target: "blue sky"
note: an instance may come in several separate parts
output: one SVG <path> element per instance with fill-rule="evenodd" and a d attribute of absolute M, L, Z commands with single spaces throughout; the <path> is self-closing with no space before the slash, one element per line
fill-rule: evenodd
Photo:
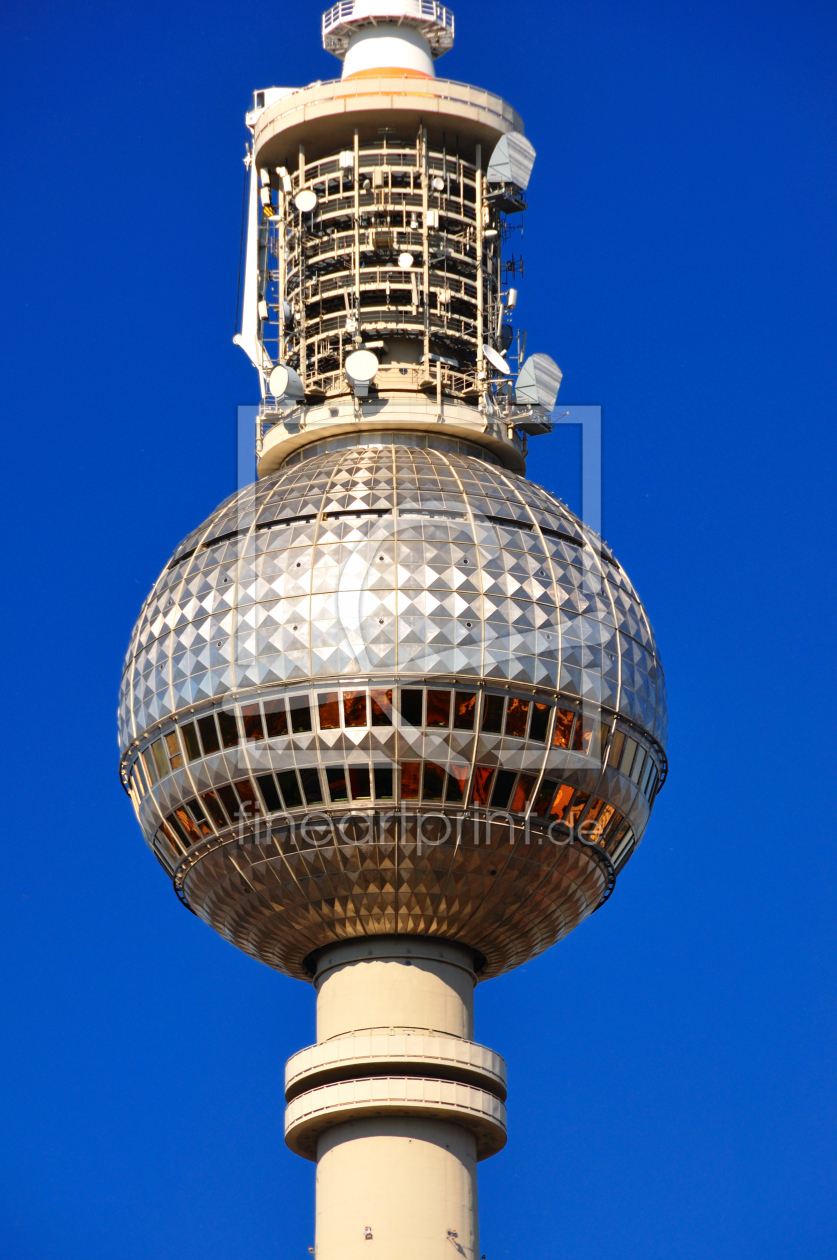
<path fill-rule="evenodd" d="M 561 401 L 604 406 L 604 533 L 637 585 L 656 628 L 671 693 L 671 773 L 643 843 L 606 907 L 545 957 L 478 989 L 477 1036 L 509 1060 L 511 1141 L 481 1172 L 483 1250 L 489 1260 L 535 1255 L 580 1260 L 829 1260 L 837 1248 L 834 1182 L 834 821 L 835 93 L 836 12 L 828 4 L 585 0 L 518 6 L 457 3 L 458 43 L 439 71 L 499 91 L 521 112 L 538 153 L 525 222 L 519 316 L 532 349 L 552 353 L 564 371 Z M 313 1170 L 282 1145 L 283 1060 L 313 1038 L 313 991 L 243 957 L 183 910 L 142 841 L 116 775 L 115 702 L 122 657 L 142 599 L 177 542 L 234 488 L 235 405 L 255 400 L 255 375 L 233 344 L 245 132 L 242 119 L 254 88 L 334 77 L 338 65 L 318 47 L 318 7 L 185 0 L 121 5 L 5 0 L 0 85 L 3 169 L 0 336 L 4 408 L 3 504 L 8 604 L 2 627 L 6 665 L 2 1066 L 8 1090 L 0 1115 L 0 1253 L 9 1260 L 304 1260 L 313 1237 Z M 534 442 L 529 475 L 578 507 L 578 434 L 569 430 Z"/>

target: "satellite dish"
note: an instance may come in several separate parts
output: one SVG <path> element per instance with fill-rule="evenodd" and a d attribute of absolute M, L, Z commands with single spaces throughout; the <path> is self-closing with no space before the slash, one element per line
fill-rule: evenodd
<path fill-rule="evenodd" d="M 512 131 L 502 137 L 493 150 L 487 172 L 488 182 L 511 183 L 523 191 L 527 188 L 536 155 L 535 149 L 520 132 Z"/>
<path fill-rule="evenodd" d="M 295 196 L 294 203 L 297 209 L 302 213 L 310 213 L 315 209 L 318 203 L 318 198 L 316 193 L 310 189 L 303 189 Z"/>
<path fill-rule="evenodd" d="M 412 267 L 414 260 L 413 255 L 408 252 L 401 252 L 398 257 L 398 266 L 403 269 L 408 269 Z"/>
<path fill-rule="evenodd" d="M 432 189 L 437 192 L 442 192 L 445 187 L 445 180 L 437 175 L 432 181 Z"/>
<path fill-rule="evenodd" d="M 499 372 L 504 375 L 509 375 L 511 371 L 508 365 L 499 352 L 487 345 L 483 345 L 483 354 L 487 361 Z"/>
<path fill-rule="evenodd" d="M 515 388 L 515 399 L 516 403 L 538 406 L 550 412 L 554 407 L 562 379 L 562 372 L 556 362 L 548 355 L 537 353 L 527 357 L 519 372 Z"/>
<path fill-rule="evenodd" d="M 283 364 L 279 364 L 271 371 L 268 382 L 268 387 L 270 394 L 277 398 L 304 399 L 304 387 L 298 374 L 291 368 Z"/>
<path fill-rule="evenodd" d="M 349 354 L 345 359 L 344 368 L 347 379 L 355 394 L 361 396 L 367 395 L 369 386 L 378 371 L 379 361 L 375 354 L 368 350 L 358 349 Z"/>

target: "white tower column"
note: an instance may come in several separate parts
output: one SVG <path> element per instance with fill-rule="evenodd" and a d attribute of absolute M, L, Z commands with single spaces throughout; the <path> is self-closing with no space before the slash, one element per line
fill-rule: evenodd
<path fill-rule="evenodd" d="M 394 23 L 380 23 L 375 26 L 364 26 L 351 35 L 345 57 L 342 78 L 399 73 L 411 76 L 431 78 L 436 76 L 428 40 L 420 32 L 408 26 L 400 27 Z"/>
<path fill-rule="evenodd" d="M 316 1260 L 453 1260 L 454 1253 L 471 1260 L 479 1257 L 476 1166 L 478 1159 L 499 1150 L 505 1141 L 505 1067 L 499 1056 L 472 1042 L 474 967 L 472 951 L 446 942 L 410 937 L 358 939 L 325 948 L 317 959 L 317 1045 L 294 1056 L 288 1063 L 286 1137 L 291 1148 L 317 1161 L 316 1210 Z"/>

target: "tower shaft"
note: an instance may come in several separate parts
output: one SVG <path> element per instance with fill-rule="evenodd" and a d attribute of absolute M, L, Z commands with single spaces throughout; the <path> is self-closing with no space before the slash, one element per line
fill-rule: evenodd
<path fill-rule="evenodd" d="M 356 1260 L 373 1255 L 391 1260 L 451 1260 L 452 1253 L 471 1259 L 479 1255 L 476 1166 L 478 1159 L 499 1149 L 505 1143 L 505 1066 L 499 1056 L 473 1042 L 473 994 L 475 981 L 473 953 L 465 948 L 417 936 L 355 940 L 323 949 L 316 963 L 317 1043 L 288 1062 L 286 1137 L 291 1148 L 317 1161 L 316 1250 L 317 1260 Z"/>

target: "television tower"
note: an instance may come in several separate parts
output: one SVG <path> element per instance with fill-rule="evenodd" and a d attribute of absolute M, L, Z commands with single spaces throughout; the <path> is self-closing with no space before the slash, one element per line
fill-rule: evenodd
<path fill-rule="evenodd" d="M 555 497 L 524 478 L 528 437 L 548 433 L 562 373 L 514 325 L 522 263 L 512 249 L 535 155 L 516 111 L 488 90 L 437 78 L 434 62 L 453 44 L 454 15 L 436 0 L 341 0 L 322 17 L 323 45 L 344 62 L 340 80 L 257 91 L 248 115 L 249 210 L 239 343 L 257 368 L 261 390 L 256 439 L 259 481 L 233 495 L 177 547 L 142 608 L 125 662 L 120 709 L 121 775 L 148 843 L 188 908 L 250 956 L 317 989 L 317 1042 L 288 1060 L 286 1142 L 317 1165 L 316 1260 L 478 1260 L 477 1165 L 506 1143 L 506 1073 L 500 1054 L 473 1040 L 474 987 L 546 950 L 602 905 L 642 835 L 666 773 L 664 680 L 647 614 L 611 550 Z"/>

